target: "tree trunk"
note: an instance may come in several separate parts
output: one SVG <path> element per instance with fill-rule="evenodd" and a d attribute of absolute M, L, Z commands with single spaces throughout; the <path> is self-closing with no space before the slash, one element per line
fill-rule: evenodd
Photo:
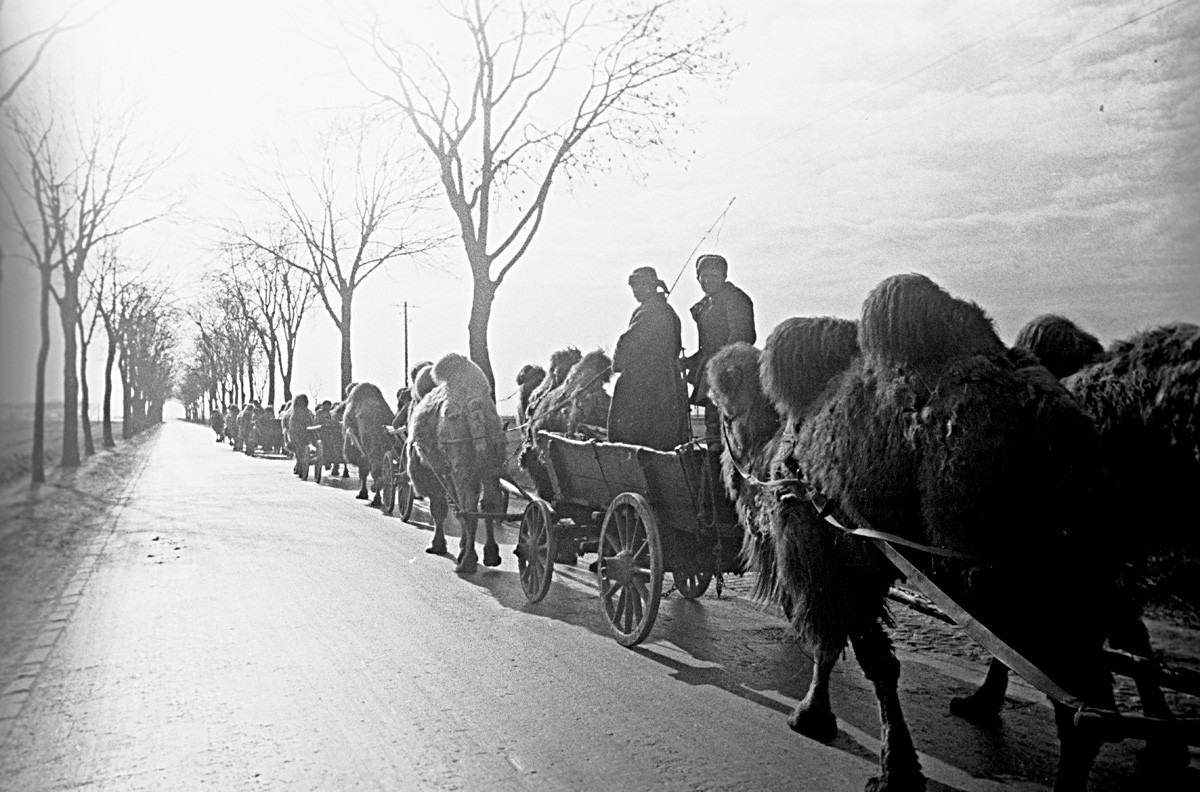
<path fill-rule="evenodd" d="M 491 280 L 486 270 L 481 271 L 473 265 L 473 297 L 468 327 L 469 356 L 483 371 L 491 385 L 493 399 L 495 399 L 495 379 L 490 360 L 490 354 L 488 342 L 488 330 L 495 291 L 495 285 Z"/>
<path fill-rule="evenodd" d="M 276 354 L 273 342 L 267 350 L 268 366 L 267 382 L 268 392 L 267 403 L 273 406 L 275 405 L 275 394 Z"/>
<path fill-rule="evenodd" d="M 80 403 L 80 415 L 83 433 L 85 455 L 91 456 L 95 454 L 95 446 L 89 412 L 90 407 L 89 390 L 86 370 L 88 345 L 81 341 L 80 348 L 80 357 L 79 376 L 81 398 Z"/>
<path fill-rule="evenodd" d="M 45 427 L 45 375 L 50 343 L 49 312 L 50 282 L 50 271 L 44 267 L 39 267 L 40 275 L 40 305 L 39 320 L 41 336 L 36 366 L 33 446 L 31 463 L 32 467 L 32 483 L 41 483 L 45 481 L 44 437 Z"/>
<path fill-rule="evenodd" d="M 102 430 L 103 436 L 103 445 L 110 448 L 115 446 L 115 441 L 113 435 L 111 417 L 112 375 L 116 352 L 116 346 L 110 338 L 105 362 L 104 385 Z"/>
<path fill-rule="evenodd" d="M 135 432 L 133 425 L 132 398 L 132 390 L 129 380 L 129 374 L 126 367 L 123 363 L 118 365 L 122 384 L 123 407 L 122 412 L 123 419 L 122 434 L 122 439 L 129 439 Z M 124 360 L 124 354 L 121 359 Z"/>
<path fill-rule="evenodd" d="M 341 295 L 341 321 L 340 325 L 341 337 L 341 395 L 343 399 L 348 395 L 349 386 L 352 380 L 351 339 L 351 326 L 353 290 L 346 290 Z"/>
<path fill-rule="evenodd" d="M 63 294 L 59 309 L 64 342 L 63 365 L 63 395 L 64 401 L 62 455 L 60 465 L 65 468 L 79 467 L 81 461 L 79 447 L 79 388 L 77 364 L 77 280 L 65 271 L 68 265 L 64 261 L 64 283 Z"/>

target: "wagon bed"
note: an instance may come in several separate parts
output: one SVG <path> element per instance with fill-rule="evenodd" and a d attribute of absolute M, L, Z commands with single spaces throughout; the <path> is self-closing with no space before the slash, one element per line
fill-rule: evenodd
<path fill-rule="evenodd" d="M 738 558 L 742 534 L 734 509 L 720 485 L 717 458 L 706 446 L 692 442 L 669 452 L 621 443 L 575 440 L 556 433 L 539 432 L 536 438 L 537 451 L 546 468 L 553 495 L 549 500 L 533 497 L 522 516 L 517 552 L 523 590 L 531 602 L 541 601 L 550 587 L 555 559 L 586 552 L 597 552 L 596 572 L 602 608 L 615 638 L 626 647 L 636 645 L 647 637 L 656 618 L 664 573 L 670 572 L 676 588 L 688 599 L 703 595 L 713 578 L 728 572 L 742 572 Z"/>

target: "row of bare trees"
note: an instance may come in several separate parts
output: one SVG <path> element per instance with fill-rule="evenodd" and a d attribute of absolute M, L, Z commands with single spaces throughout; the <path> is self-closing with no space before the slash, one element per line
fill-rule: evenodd
<path fill-rule="evenodd" d="M 280 260 L 274 253 L 237 244 L 226 245 L 227 267 L 216 275 L 202 300 L 188 312 L 195 332 L 192 352 L 176 391 L 188 419 L 199 420 L 206 413 L 264 398 L 267 405 L 276 403 L 275 380 L 281 380 L 284 401 L 290 400 L 298 333 L 304 316 L 315 300 L 312 280 Z M 264 363 L 266 370 L 261 390 L 256 390 L 256 373 Z"/>
<path fill-rule="evenodd" d="M 81 422 L 85 453 L 95 453 L 95 444 L 88 415 L 90 396 L 86 373 L 88 354 L 98 326 L 105 327 L 109 348 L 106 371 L 104 441 L 111 446 L 111 374 L 114 360 L 120 373 L 123 393 L 123 433 L 126 437 L 160 416 L 173 373 L 171 308 L 165 303 L 165 289 L 128 277 L 114 246 L 120 236 L 155 219 L 155 214 L 123 219 L 120 210 L 147 184 L 159 163 L 132 150 L 129 119 L 101 120 L 85 126 L 70 112 L 47 103 L 18 102 L 3 108 L 7 139 L 11 142 L 3 190 L 19 244 L 18 255 L 34 267 L 39 275 L 39 346 L 36 360 L 32 476 L 34 483 L 45 480 L 46 380 L 51 348 L 51 301 L 56 309 L 62 343 L 63 406 L 63 444 L 59 463 L 66 468 L 81 464 L 80 436 Z"/>
<path fill-rule="evenodd" d="M 497 0 L 463 0 L 445 7 L 463 33 L 455 56 L 394 35 L 376 18 L 354 32 L 355 44 L 342 50 L 347 69 L 376 101 L 374 115 L 356 124 L 335 125 L 322 139 L 314 168 L 297 172 L 281 165 L 255 191 L 269 216 L 265 229 L 286 229 L 280 236 L 236 222 L 225 229 L 236 247 L 277 265 L 276 273 L 295 271 L 306 277 L 341 337 L 341 387 L 352 382 L 351 333 L 354 294 L 367 278 L 389 263 L 419 258 L 457 236 L 462 242 L 473 285 L 468 331 L 469 355 L 495 384 L 487 338 L 492 306 L 499 285 L 528 251 L 542 225 L 553 182 L 607 168 L 612 160 L 637 150 L 665 146 L 688 80 L 726 77 L 732 69 L 721 47 L 732 26 L 727 18 L 699 19 L 678 0 L 633 5 L 577 0 L 565 3 L 512 4 Z M 438 193 L 444 195 L 457 227 L 450 233 L 420 222 Z M 467 67 L 453 72 L 447 63 L 466 63 Z"/>

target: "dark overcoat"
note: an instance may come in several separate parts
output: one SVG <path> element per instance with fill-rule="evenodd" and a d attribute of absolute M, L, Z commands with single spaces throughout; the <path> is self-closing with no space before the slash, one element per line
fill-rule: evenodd
<path fill-rule="evenodd" d="M 690 402 L 699 405 L 708 405 L 708 384 L 704 365 L 721 348 L 739 341 L 754 344 L 756 340 L 754 321 L 753 303 L 748 295 L 727 280 L 715 294 L 707 295 L 689 309 L 698 326 L 699 351 L 688 358 L 689 380 L 693 387 Z"/>
<path fill-rule="evenodd" d="M 619 375 L 614 386 L 608 418 L 608 439 L 613 442 L 624 442 L 668 451 L 689 438 L 686 390 L 679 367 L 679 356 L 682 348 L 680 319 L 661 294 L 656 294 L 638 307 L 633 314 L 628 328 L 619 338 L 612 359 L 612 370 Z"/>

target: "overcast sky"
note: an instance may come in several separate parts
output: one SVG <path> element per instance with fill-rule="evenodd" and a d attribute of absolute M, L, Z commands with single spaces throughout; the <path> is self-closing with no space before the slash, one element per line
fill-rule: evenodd
<path fill-rule="evenodd" d="M 622 169 L 554 187 L 541 233 L 496 295 L 490 338 L 499 396 L 508 396 L 518 367 L 563 346 L 612 348 L 635 305 L 624 279 L 636 265 L 652 264 L 669 283 L 686 267 L 670 302 L 684 320 L 684 347 L 695 349 L 695 329 L 685 311 L 701 295 L 688 262 L 691 251 L 724 253 L 732 279 L 755 299 L 759 340 L 786 316 L 827 314 L 854 318 L 868 289 L 890 273 L 919 271 L 989 311 L 1006 341 L 1036 313 L 1062 312 L 1107 342 L 1162 322 L 1200 319 L 1200 0 L 1105 0 L 1101 2 L 958 0 L 943 2 L 746 0 L 726 5 L 743 24 L 727 43 L 740 68 L 726 86 L 696 86 L 683 105 L 684 126 L 671 151 L 638 155 L 636 174 Z M 142 228 L 122 244 L 126 256 L 147 261 L 185 295 L 220 259 L 205 221 L 253 214 L 245 189 L 263 149 L 317 131 L 330 113 L 367 102 L 325 43 L 336 25 L 319 3 L 285 0 L 111 0 L 102 15 L 57 43 L 39 76 L 66 86 L 79 106 L 136 104 L 140 137 L 178 152 L 156 189 L 186 197 L 179 221 Z M 378 273 L 355 303 L 354 376 L 392 391 L 402 383 L 401 302 L 410 302 L 412 360 L 465 350 L 470 281 L 462 248 L 450 245 L 433 264 Z M 31 400 L 36 321 L 34 279 L 9 251 L 0 292 L 0 401 Z M 332 398 L 338 382 L 338 337 L 329 318 L 315 305 L 302 331 L 294 389 Z M 51 15 L 59 0 L 22 0 L 4 11 L 7 31 Z M 432 16 L 414 10 L 406 26 L 415 38 Z M 62 389 L 57 345 L 50 363 L 52 394 Z"/>

